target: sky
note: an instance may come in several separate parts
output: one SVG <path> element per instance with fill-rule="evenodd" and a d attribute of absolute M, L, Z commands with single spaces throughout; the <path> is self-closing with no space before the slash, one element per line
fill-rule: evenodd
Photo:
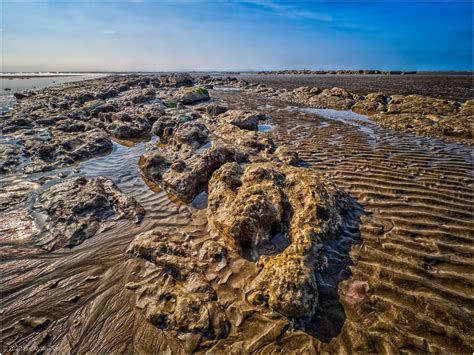
<path fill-rule="evenodd" d="M 472 70 L 473 4 L 469 1 L 364 1 L 301 1 L 253 0 L 243 1 L 221 0 L 123 0 L 119 1 L 105 0 L 1 0 L 0 43 L 2 52 L 0 62 L 2 72 L 25 71 L 139 71 L 214 70 L 349 69 L 412 70 Z"/>

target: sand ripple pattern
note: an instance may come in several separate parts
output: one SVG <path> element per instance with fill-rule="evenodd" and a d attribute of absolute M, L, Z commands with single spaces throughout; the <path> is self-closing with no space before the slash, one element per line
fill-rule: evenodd
<path fill-rule="evenodd" d="M 354 113 L 354 124 L 308 115 L 308 110 L 280 109 L 273 111 L 274 122 L 279 128 L 270 134 L 278 143 L 287 145 L 297 152 L 307 165 L 335 181 L 361 203 L 365 211 L 360 228 L 363 243 L 352 248 L 352 281 L 366 282 L 370 287 L 366 301 L 361 304 L 344 303 L 347 318 L 341 334 L 327 345 L 329 350 L 340 352 L 366 351 L 387 352 L 471 352 L 473 341 L 472 321 L 473 313 L 473 207 L 472 151 L 467 145 L 451 144 L 407 134 L 403 135 L 357 119 Z"/>

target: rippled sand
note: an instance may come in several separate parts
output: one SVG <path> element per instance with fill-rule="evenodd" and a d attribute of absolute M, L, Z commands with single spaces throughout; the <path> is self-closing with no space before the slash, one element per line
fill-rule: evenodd
<path fill-rule="evenodd" d="M 211 352 L 320 352 L 472 352 L 472 325 L 473 273 L 472 148 L 468 146 L 389 130 L 376 125 L 363 116 L 347 112 L 314 109 L 276 100 L 264 99 L 234 90 L 212 90 L 210 96 L 231 107 L 257 108 L 273 118 L 261 132 L 298 153 L 304 164 L 334 181 L 355 198 L 352 214 L 343 228 L 341 243 L 327 246 L 328 268 L 317 275 L 322 299 L 312 325 L 288 331 L 288 325 L 279 318 L 247 304 L 244 299 L 245 287 L 256 272 L 255 264 L 242 258 L 233 259 L 221 270 L 214 286 L 221 302 L 226 306 L 232 323 L 237 325 L 230 335 L 211 348 Z M 124 193 L 133 195 L 146 209 L 147 215 L 140 226 L 121 221 L 77 247 L 50 253 L 33 247 L 26 235 L 42 225 L 20 209 L 2 214 L 0 232 L 1 316 L 2 348 L 10 350 L 108 353 L 113 352 L 178 352 L 179 342 L 145 321 L 135 306 L 134 295 L 124 285 L 144 271 L 143 265 L 126 257 L 125 250 L 135 236 L 156 226 L 177 228 L 188 235 L 193 244 L 200 245 L 209 238 L 205 208 L 197 201 L 190 205 L 178 203 L 165 192 L 139 175 L 138 159 L 154 142 L 143 142 L 128 147 L 116 141 L 110 155 L 83 162 L 76 169 L 66 168 L 46 173 L 2 178 L 0 193 L 4 199 L 12 194 L 21 200 L 25 211 L 33 206 L 38 193 L 57 180 L 52 180 L 41 186 L 33 182 L 45 175 L 59 179 L 58 173 L 78 174 L 88 177 L 103 175 L 112 179 Z"/>

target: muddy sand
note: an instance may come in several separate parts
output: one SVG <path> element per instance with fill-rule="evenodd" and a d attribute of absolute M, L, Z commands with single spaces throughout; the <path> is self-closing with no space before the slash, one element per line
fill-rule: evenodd
<path fill-rule="evenodd" d="M 349 82 L 334 88 L 295 82 L 287 76 L 278 77 L 231 78 L 173 75 L 115 76 L 72 83 L 16 94 L 17 105 L 1 117 L 0 158 L 1 352 L 212 353 L 425 352 L 472 353 L 473 249 L 472 102 L 462 95 L 444 96 L 425 87 L 420 91 L 399 87 L 386 75 L 391 91 L 376 86 L 356 91 Z M 278 85 L 255 83 L 273 79 Z"/>

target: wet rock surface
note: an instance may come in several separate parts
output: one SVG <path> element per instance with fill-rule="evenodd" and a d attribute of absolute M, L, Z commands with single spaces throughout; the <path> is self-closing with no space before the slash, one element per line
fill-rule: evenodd
<path fill-rule="evenodd" d="M 105 226 L 106 221 L 124 218 L 131 220 L 136 223 L 141 222 L 145 214 L 143 207 L 132 197 L 124 195 L 110 180 L 104 177 L 100 177 L 90 180 L 81 177 L 77 177 L 58 184 L 51 187 L 40 194 L 34 209 L 46 216 L 43 234 L 38 237 L 37 244 L 43 248 L 50 251 L 63 247 L 73 247 L 80 244 L 85 240 L 100 232 Z"/>

